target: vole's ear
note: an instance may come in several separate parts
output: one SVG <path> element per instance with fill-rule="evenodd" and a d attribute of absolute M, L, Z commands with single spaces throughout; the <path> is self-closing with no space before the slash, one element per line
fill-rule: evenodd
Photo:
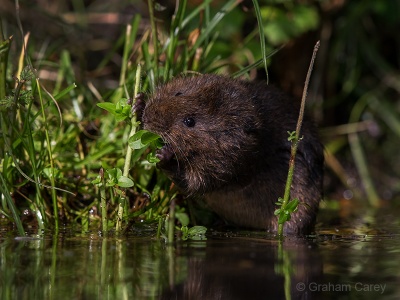
<path fill-rule="evenodd" d="M 212 86 L 207 86 L 203 88 L 202 88 L 200 96 L 199 94 L 199 99 L 200 101 L 198 103 L 200 107 L 204 107 L 204 109 L 206 109 L 209 114 L 214 114 L 219 113 L 220 110 L 227 109 L 224 105 L 224 97 L 225 97 L 222 90 L 218 87 Z"/>

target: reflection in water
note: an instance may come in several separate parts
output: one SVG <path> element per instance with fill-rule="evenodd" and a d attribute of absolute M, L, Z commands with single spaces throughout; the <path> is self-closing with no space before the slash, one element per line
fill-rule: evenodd
<path fill-rule="evenodd" d="M 238 238 L 230 239 L 211 239 L 207 241 L 183 243 L 171 248 L 162 241 L 132 238 L 119 239 L 91 237 L 82 238 L 75 237 L 33 238 L 2 238 L 0 246 L 1 269 L 0 294 L 2 299 L 63 299 L 67 298 L 80 299 L 145 299 L 149 298 L 176 299 L 262 299 L 267 295 L 280 298 L 285 296 L 284 261 L 278 259 L 278 245 L 276 241 Z M 298 282 L 305 282 L 320 275 L 322 268 L 318 254 L 306 242 L 285 242 L 291 275 L 289 289 L 295 298 L 308 297 L 294 288 Z"/>
<path fill-rule="evenodd" d="M 172 247 L 152 238 L 101 238 L 96 235 L 82 237 L 60 236 L 56 237 L 22 238 L 6 237 L 0 233 L 0 299 L 286 299 L 322 299 L 353 298 L 374 299 L 382 295 L 386 298 L 399 296 L 399 281 L 400 249 L 399 236 L 380 236 L 344 237 L 329 235 L 321 235 L 312 239 L 286 239 L 282 246 L 275 240 L 239 237 L 210 237 L 207 241 L 178 243 Z"/>
<path fill-rule="evenodd" d="M 1 241 L 0 250 L 0 269 L 2 274 L 0 284 L 0 299 L 133 299 L 143 299 L 156 296 L 168 278 L 168 260 L 163 242 L 135 239 L 100 239 L 95 237 L 75 238 L 57 238 L 52 239 L 7 239 Z"/>
<path fill-rule="evenodd" d="M 181 253 L 188 258 L 188 275 L 185 281 L 169 290 L 165 290 L 161 299 L 285 299 L 285 288 L 288 293 L 286 296 L 295 299 L 311 299 L 311 294 L 307 291 L 303 292 L 297 288 L 299 283 L 306 284 L 310 281 L 314 281 L 322 275 L 322 264 L 318 253 L 309 242 L 303 240 L 285 241 L 282 249 L 280 249 L 278 242 L 273 240 L 235 238 L 233 239 L 215 239 L 207 241 L 207 247 L 196 256 L 191 253 Z M 192 252 L 193 248 L 185 248 L 186 252 Z"/>
<path fill-rule="evenodd" d="M 342 230 L 337 229 L 336 234 L 320 234 L 311 239 L 286 239 L 282 246 L 275 240 L 248 238 L 213 238 L 208 240 L 205 248 L 195 249 L 193 244 L 184 244 L 177 248 L 176 257 L 187 257 L 187 275 L 184 280 L 164 289 L 161 299 L 350 299 L 400 299 L 400 236 L 397 228 L 389 233 L 385 231 L 368 230 L 363 234 L 350 234 L 340 235 Z"/>

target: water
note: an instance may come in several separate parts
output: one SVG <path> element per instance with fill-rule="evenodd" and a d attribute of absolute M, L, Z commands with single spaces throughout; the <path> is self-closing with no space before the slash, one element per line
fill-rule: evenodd
<path fill-rule="evenodd" d="M 207 241 L 180 242 L 171 247 L 159 240 L 149 237 L 127 236 L 123 238 L 102 238 L 96 233 L 80 236 L 64 233 L 57 236 L 45 235 L 23 238 L 0 232 L 0 299 L 290 299 L 400 299 L 400 232 L 399 219 L 393 211 L 383 211 L 378 214 L 364 214 L 360 217 L 349 217 L 350 222 L 318 227 L 317 234 L 306 238 L 287 238 L 282 244 L 262 233 L 233 232 L 209 232 Z"/>

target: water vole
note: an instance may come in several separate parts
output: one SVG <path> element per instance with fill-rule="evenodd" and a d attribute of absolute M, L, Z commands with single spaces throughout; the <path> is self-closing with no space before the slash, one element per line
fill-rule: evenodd
<path fill-rule="evenodd" d="M 249 82 L 216 75 L 200 75 L 193 77 L 180 77 L 158 88 L 147 102 L 143 112 L 142 120 L 145 129 L 159 134 L 167 144 L 157 153 L 161 160 L 158 165 L 186 195 L 203 198 L 209 208 L 230 223 L 243 227 L 276 231 L 277 227 L 277 217 L 273 215 L 278 197 L 283 197 L 290 154 L 290 144 L 287 131 L 295 131 L 298 116 L 299 106 L 283 93 L 264 83 Z M 301 204 L 285 227 L 286 232 L 299 233 L 307 232 L 313 226 L 322 194 L 323 164 L 323 149 L 312 122 L 305 117 L 301 134 L 304 136 L 299 145 L 296 161 L 295 174 L 291 191 L 291 198 L 297 198 L 306 205 Z"/>

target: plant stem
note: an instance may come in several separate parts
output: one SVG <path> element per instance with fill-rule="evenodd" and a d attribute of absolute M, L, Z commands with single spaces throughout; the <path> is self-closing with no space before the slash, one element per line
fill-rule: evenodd
<path fill-rule="evenodd" d="M 380 203 L 380 199 L 373 182 L 370 172 L 368 168 L 367 159 L 364 152 L 359 136 L 357 132 L 353 132 L 348 134 L 348 139 L 351 150 L 354 160 L 356 166 L 361 179 L 365 189 L 366 195 L 368 199 L 369 203 L 372 207 L 379 207 Z M 380 101 L 378 106 L 376 103 L 378 103 L 374 90 L 370 92 L 365 94 L 356 103 L 353 108 L 349 119 L 349 123 L 353 123 L 357 122 L 361 119 L 361 115 L 365 109 L 368 105 L 374 109 L 374 102 L 375 104 L 375 108 L 381 109 L 385 107 Z M 391 112 L 387 111 L 381 115 L 384 117 L 382 118 L 386 123 L 390 118 L 390 113 Z M 380 112 L 376 110 L 376 112 Z"/>
<path fill-rule="evenodd" d="M 126 201 L 125 196 L 122 196 L 119 202 L 117 217 L 116 227 L 116 231 L 118 232 L 122 230 L 122 222 L 124 211 L 125 199 Z M 123 172 L 123 176 L 128 177 L 130 168 L 131 167 L 132 149 L 130 146 L 127 146 L 127 150 L 125 159 Z M 140 64 L 139 64 L 136 71 L 136 77 L 134 93 L 134 99 L 135 99 L 139 91 L 140 86 L 141 66 Z M 129 134 L 128 139 L 135 134 L 137 127 L 137 123 L 136 116 L 134 113 L 131 118 L 131 129 Z"/>
<path fill-rule="evenodd" d="M 159 79 L 158 66 L 158 61 L 159 57 L 158 52 L 158 40 L 157 29 L 155 20 L 154 15 L 154 11 L 153 0 L 148 0 L 149 13 L 151 26 L 152 32 L 153 47 L 154 55 L 153 70 L 154 68 L 155 79 L 157 80 Z"/>
<path fill-rule="evenodd" d="M 289 168 L 288 175 L 286 183 L 284 196 L 281 208 L 284 211 L 290 199 L 290 191 L 293 179 L 294 170 L 295 166 L 295 161 L 297 150 L 298 144 L 300 140 L 300 133 L 304 115 L 305 103 L 307 95 L 309 83 L 314 63 L 317 52 L 319 48 L 320 42 L 318 41 L 315 45 L 310 64 L 307 74 L 302 97 L 301 104 L 298 121 L 297 122 L 296 131 L 294 139 L 291 145 L 291 154 L 289 162 Z M 283 228 L 284 224 L 278 224 L 278 235 L 281 239 L 283 236 Z"/>
<path fill-rule="evenodd" d="M 103 234 L 104 234 L 108 231 L 107 220 L 107 209 L 106 196 L 105 189 L 104 185 L 100 187 L 101 206 L 102 220 L 102 224 Z"/>
<path fill-rule="evenodd" d="M 167 235 L 168 239 L 168 243 L 171 245 L 174 241 L 175 223 L 175 198 L 174 198 L 171 200 L 169 212 L 168 227 L 168 231 Z"/>
<path fill-rule="evenodd" d="M 278 245 L 278 264 L 275 268 L 276 271 L 275 271 L 277 275 L 282 275 L 284 278 L 284 288 L 285 298 L 286 300 L 290 300 L 291 298 L 291 280 L 293 273 L 293 269 L 292 267 L 293 263 L 290 258 L 289 253 L 288 251 L 283 248 L 283 244 L 282 240 L 281 240 Z"/>
<path fill-rule="evenodd" d="M 374 186 L 373 181 L 370 175 L 367 164 L 367 159 L 363 150 L 359 137 L 358 133 L 349 133 L 348 138 L 352 154 L 357 168 L 363 183 L 369 203 L 371 206 L 376 208 L 379 207 L 380 203 L 379 195 L 378 195 Z"/>
<path fill-rule="evenodd" d="M 6 40 L 3 33 L 2 23 L 2 19 L 0 17 L 0 100 L 5 99 L 6 95 L 6 80 L 9 48 L 12 40 L 12 36 L 7 40 Z M 1 112 L 1 130 L 4 141 L 0 142 L 0 157 L 5 157 L 6 149 L 5 150 L 6 144 L 5 138 L 6 139 L 11 137 L 7 137 L 8 129 L 6 121 L 8 119 L 7 112 Z"/>
<path fill-rule="evenodd" d="M 161 235 L 161 231 L 163 222 L 163 219 L 160 217 L 158 221 L 157 233 L 156 238 L 159 239 Z"/>
<path fill-rule="evenodd" d="M 101 178 L 101 183 L 102 183 L 99 188 L 100 190 L 100 202 L 101 208 L 102 224 L 102 228 L 104 236 L 106 234 L 108 230 L 107 223 L 107 205 L 106 200 L 105 185 L 104 174 L 104 170 L 105 169 L 101 168 L 99 174 Z"/>
<path fill-rule="evenodd" d="M 129 146 L 128 145 L 124 165 L 123 176 L 128 176 L 131 162 L 132 152 L 133 151 L 131 147 Z M 137 69 L 136 73 L 135 82 L 134 94 L 133 99 L 137 99 L 136 98 L 139 92 L 140 86 L 141 70 L 141 66 L 139 63 Z M 128 139 L 136 133 L 137 125 L 137 121 L 136 114 L 133 114 L 131 118 L 131 129 L 129 134 Z"/>
<path fill-rule="evenodd" d="M 3 32 L 2 24 L 2 20 L 0 17 L 0 71 L 0 100 L 4 99 L 6 95 L 6 76 L 8 60 L 8 55 L 10 46 L 12 39 L 12 37 L 8 38 L 10 39 L 5 39 Z"/>
<path fill-rule="evenodd" d="M 55 223 L 55 229 L 57 233 L 59 229 L 59 225 L 58 206 L 56 193 L 55 186 L 55 181 L 54 176 L 55 178 L 54 167 L 54 161 L 52 151 L 51 143 L 49 135 L 49 131 L 47 119 L 46 114 L 44 109 L 44 105 L 42 96 L 41 91 L 41 87 L 39 81 L 39 80 L 36 76 L 36 82 L 38 89 L 38 95 L 40 100 L 40 104 L 42 113 L 43 120 L 45 127 L 45 132 L 47 147 L 49 158 L 51 170 L 50 178 L 51 186 L 51 190 L 53 206 L 53 210 Z"/>

